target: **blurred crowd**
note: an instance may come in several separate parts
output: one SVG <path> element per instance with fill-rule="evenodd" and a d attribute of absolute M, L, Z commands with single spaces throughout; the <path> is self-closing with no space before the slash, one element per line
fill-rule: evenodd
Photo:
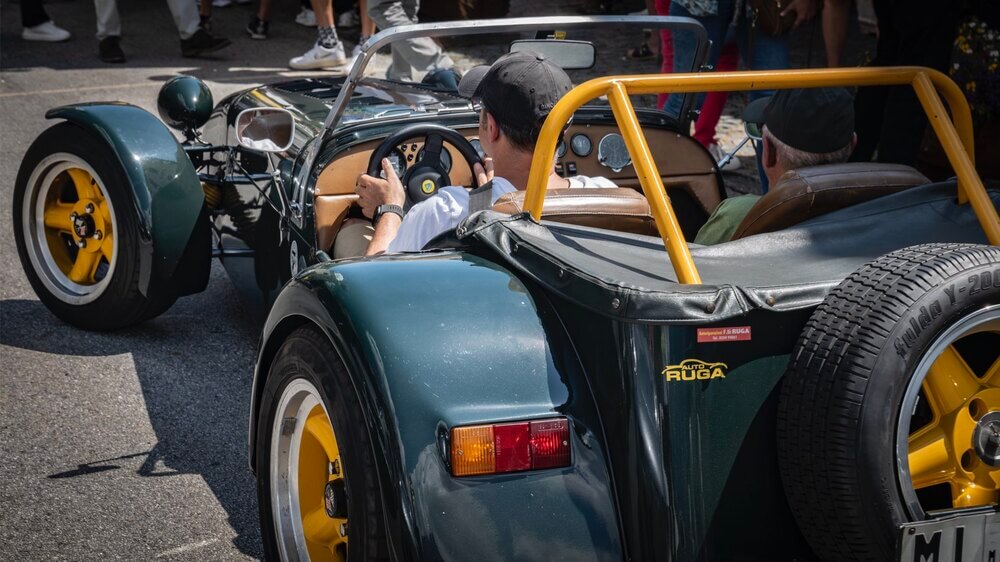
<path fill-rule="evenodd" d="M 921 65 L 950 73 L 961 84 L 978 116 L 995 123 L 1000 112 L 1000 52 L 1000 3 L 996 0 L 955 0 L 947 3 L 928 0 L 574 0 L 578 11 L 585 14 L 625 13 L 639 9 L 648 14 L 691 17 L 704 25 L 711 43 L 704 70 L 779 69 L 790 68 L 789 35 L 808 21 L 821 30 L 827 67 L 841 66 L 853 7 L 862 28 L 877 36 L 877 49 L 871 64 L 878 66 Z M 365 41 L 378 30 L 419 21 L 420 0 L 292 0 L 302 2 L 294 22 L 314 29 L 315 41 L 307 51 L 288 60 L 292 69 L 341 69 L 353 63 Z M 857 144 L 851 160 L 916 164 L 927 121 L 917 100 L 910 88 L 860 88 L 855 99 Z M 184 57 L 197 57 L 225 49 L 232 41 L 213 33 L 213 10 L 236 4 L 256 4 L 256 9 L 244 31 L 253 40 L 268 39 L 272 0 L 166 0 L 177 28 L 181 53 Z M 662 72 L 689 71 L 696 43 L 693 34 L 664 31 L 647 37 L 622 55 L 634 60 L 660 60 Z M 387 78 L 409 81 L 415 69 L 420 75 L 453 68 L 453 63 L 436 42 L 425 38 L 394 43 Z M 716 130 L 727 101 L 727 93 L 707 93 L 695 103 L 694 136 L 730 171 L 741 166 L 740 159 L 728 157 L 716 142 Z M 117 0 L 94 0 L 98 58 L 111 64 L 127 60 L 120 43 L 122 25 L 119 18 Z M 51 20 L 40 1 L 21 1 L 22 38 L 29 41 L 66 41 L 71 35 Z M 425 12 L 455 10 L 460 16 L 483 16 L 464 12 L 475 0 L 425 0 Z M 510 0 L 479 0 L 490 16 L 505 13 Z M 679 114 L 681 99 L 662 96 L 658 105 L 670 113 Z M 337 29 L 359 29 L 360 39 L 348 48 Z M 750 102 L 772 92 L 751 92 Z M 765 191 L 767 177 L 759 170 Z"/>
<path fill-rule="evenodd" d="M 316 42 L 307 52 L 288 61 L 292 69 L 318 69 L 344 67 L 351 63 L 366 40 L 379 28 L 418 23 L 419 0 L 301 0 L 301 8 L 295 19 L 296 24 L 316 29 Z M 230 46 L 231 40 L 213 34 L 213 9 L 237 5 L 251 5 L 256 0 L 166 0 L 178 32 L 182 57 L 196 57 L 210 54 Z M 106 63 L 121 63 L 127 60 L 121 45 L 122 24 L 119 17 L 117 0 L 94 0 L 96 22 L 97 56 Z M 411 66 L 423 69 L 452 66 L 437 44 L 429 40 L 405 41 L 393 51 L 393 65 L 390 70 L 390 78 L 407 79 Z M 21 3 L 22 37 L 25 41 L 59 42 L 71 39 L 71 33 L 58 26 L 46 12 L 42 0 Z M 272 0 L 257 0 L 257 10 L 244 29 L 253 40 L 266 40 L 268 36 Z M 338 35 L 337 28 L 356 28 L 360 26 L 360 38 L 349 53 Z"/>

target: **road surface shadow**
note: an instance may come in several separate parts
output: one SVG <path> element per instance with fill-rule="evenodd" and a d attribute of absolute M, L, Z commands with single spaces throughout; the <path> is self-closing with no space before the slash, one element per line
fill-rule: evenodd
<path fill-rule="evenodd" d="M 234 291 L 224 291 L 223 301 L 210 312 L 205 312 L 205 294 L 181 300 L 163 316 L 138 326 L 111 333 L 84 332 L 59 321 L 38 300 L 0 300 L 0 344 L 55 355 L 89 357 L 131 355 L 156 442 L 150 451 L 123 451 L 122 456 L 101 459 L 65 458 L 48 477 L 54 479 L 74 478 L 117 469 L 132 468 L 141 477 L 167 477 L 179 474 L 200 474 L 227 513 L 229 523 L 237 535 L 233 542 L 240 551 L 252 556 L 261 556 L 254 480 L 247 461 L 247 423 L 256 344 L 262 318 L 244 311 Z"/>

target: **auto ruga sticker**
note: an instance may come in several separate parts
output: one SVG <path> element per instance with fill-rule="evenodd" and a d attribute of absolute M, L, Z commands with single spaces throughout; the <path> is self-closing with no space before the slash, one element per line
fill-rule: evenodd
<path fill-rule="evenodd" d="M 667 382 L 673 382 L 720 379 L 724 379 L 728 368 L 727 364 L 719 362 L 717 363 L 711 363 L 696 359 L 686 359 L 677 365 L 669 365 L 662 370 Z"/>
<path fill-rule="evenodd" d="M 731 327 L 723 327 L 701 328 L 697 328 L 697 343 L 714 343 L 725 342 L 748 341 L 752 339 L 751 326 L 733 326 Z"/>

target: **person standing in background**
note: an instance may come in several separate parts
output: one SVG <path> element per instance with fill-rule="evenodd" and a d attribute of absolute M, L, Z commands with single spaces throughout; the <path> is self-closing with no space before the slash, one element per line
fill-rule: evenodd
<path fill-rule="evenodd" d="M 708 92 L 696 120 L 693 137 L 705 147 L 717 162 L 725 156 L 725 152 L 718 144 L 715 137 L 718 124 L 728 98 L 728 92 Z M 730 32 L 722 49 L 715 69 L 722 72 L 737 70 L 739 53 L 730 28 Z M 670 29 L 661 29 L 659 43 L 662 56 L 661 73 L 668 74 L 673 72 L 673 44 Z M 654 11 L 658 15 L 670 15 L 671 0 L 656 0 Z M 734 171 L 740 169 L 742 165 L 738 158 L 732 158 L 722 167 L 722 171 Z M 662 110 L 667 100 L 668 94 L 659 94 L 657 103 L 657 107 Z"/>
<path fill-rule="evenodd" d="M 358 6 L 360 17 L 360 34 L 358 42 L 352 50 L 352 55 L 349 66 L 353 65 L 360 53 L 360 48 L 371 36 L 375 34 L 377 28 L 374 22 L 368 14 L 367 4 L 367 0 L 358 0 Z"/>
<path fill-rule="evenodd" d="M 387 79 L 403 81 L 412 81 L 413 70 L 424 72 L 452 68 L 454 63 L 431 38 L 423 37 L 392 42 L 392 61 L 387 73 Z M 368 0 L 368 15 L 377 27 L 384 30 L 394 26 L 414 24 L 418 22 L 419 0 Z"/>
<path fill-rule="evenodd" d="M 192 0 L 166 0 L 179 33 L 182 56 L 187 57 L 199 56 L 217 51 L 229 45 L 230 40 L 214 36 L 200 26 L 201 21 L 199 11 L 200 4 Z M 117 4 L 117 0 L 94 0 L 97 23 L 98 55 L 102 61 L 110 63 L 125 63 L 125 55 L 120 46 L 121 34 L 121 26 Z"/>
<path fill-rule="evenodd" d="M 739 51 L 743 56 L 745 68 L 752 70 L 786 69 L 789 65 L 789 51 L 787 33 L 775 36 L 762 32 L 754 23 L 750 8 L 744 2 L 736 0 L 673 0 L 670 5 L 670 15 L 694 18 L 706 28 L 711 45 L 705 64 L 715 67 L 718 63 L 731 26 L 735 26 L 733 32 Z M 672 33 L 674 70 L 690 68 L 698 46 L 693 32 Z M 782 14 L 795 14 L 794 28 L 815 16 L 817 0 L 791 0 Z M 684 120 L 680 113 L 683 96 L 669 96 L 663 110 Z M 762 191 L 767 192 L 768 179 L 760 163 L 760 153 L 758 148 L 758 169 Z M 772 91 L 752 91 L 749 95 L 750 101 L 771 95 Z M 695 109 L 700 109 L 704 99 L 703 95 L 696 98 Z"/>
<path fill-rule="evenodd" d="M 843 53 L 846 40 L 850 16 L 851 4 L 850 0 L 824 0 L 824 5 L 822 11 L 822 28 L 828 68 L 840 67 L 840 59 Z"/>
<path fill-rule="evenodd" d="M 41 0 L 21 0 L 20 9 L 22 28 L 22 39 L 27 41 L 58 42 L 65 41 L 71 38 L 71 33 L 57 26 L 45 11 Z"/>
<path fill-rule="evenodd" d="M 332 0 L 312 0 L 313 12 L 315 16 L 317 31 L 317 40 L 311 49 L 302 55 L 291 59 L 289 63 L 290 68 L 299 70 L 329 68 L 342 66 L 348 62 L 343 44 L 338 35 L 334 25 L 335 17 Z"/>
<path fill-rule="evenodd" d="M 963 2 L 933 2 L 929 0 L 875 0 L 874 4 L 879 30 L 876 55 L 871 66 L 918 65 L 946 72 L 963 7 Z M 858 143 L 850 160 L 866 162 L 877 156 L 878 162 L 915 166 L 927 123 L 927 119 L 911 86 L 859 87 L 855 100 Z"/>

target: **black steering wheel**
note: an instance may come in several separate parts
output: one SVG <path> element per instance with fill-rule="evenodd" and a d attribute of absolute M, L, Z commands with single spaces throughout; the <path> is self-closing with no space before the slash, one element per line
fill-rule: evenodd
<path fill-rule="evenodd" d="M 451 180 L 441 161 L 441 153 L 444 140 L 457 149 L 473 172 L 473 181 L 478 183 L 474 169 L 474 164 L 482 162 L 478 152 L 464 136 L 452 129 L 439 125 L 418 123 L 403 128 L 386 138 L 372 154 L 368 164 L 367 174 L 378 178 L 381 170 L 381 161 L 396 147 L 418 137 L 424 137 L 424 145 L 420 160 L 407 170 L 401 179 L 409 204 L 415 204 L 432 197 L 440 187 L 451 185 Z"/>

